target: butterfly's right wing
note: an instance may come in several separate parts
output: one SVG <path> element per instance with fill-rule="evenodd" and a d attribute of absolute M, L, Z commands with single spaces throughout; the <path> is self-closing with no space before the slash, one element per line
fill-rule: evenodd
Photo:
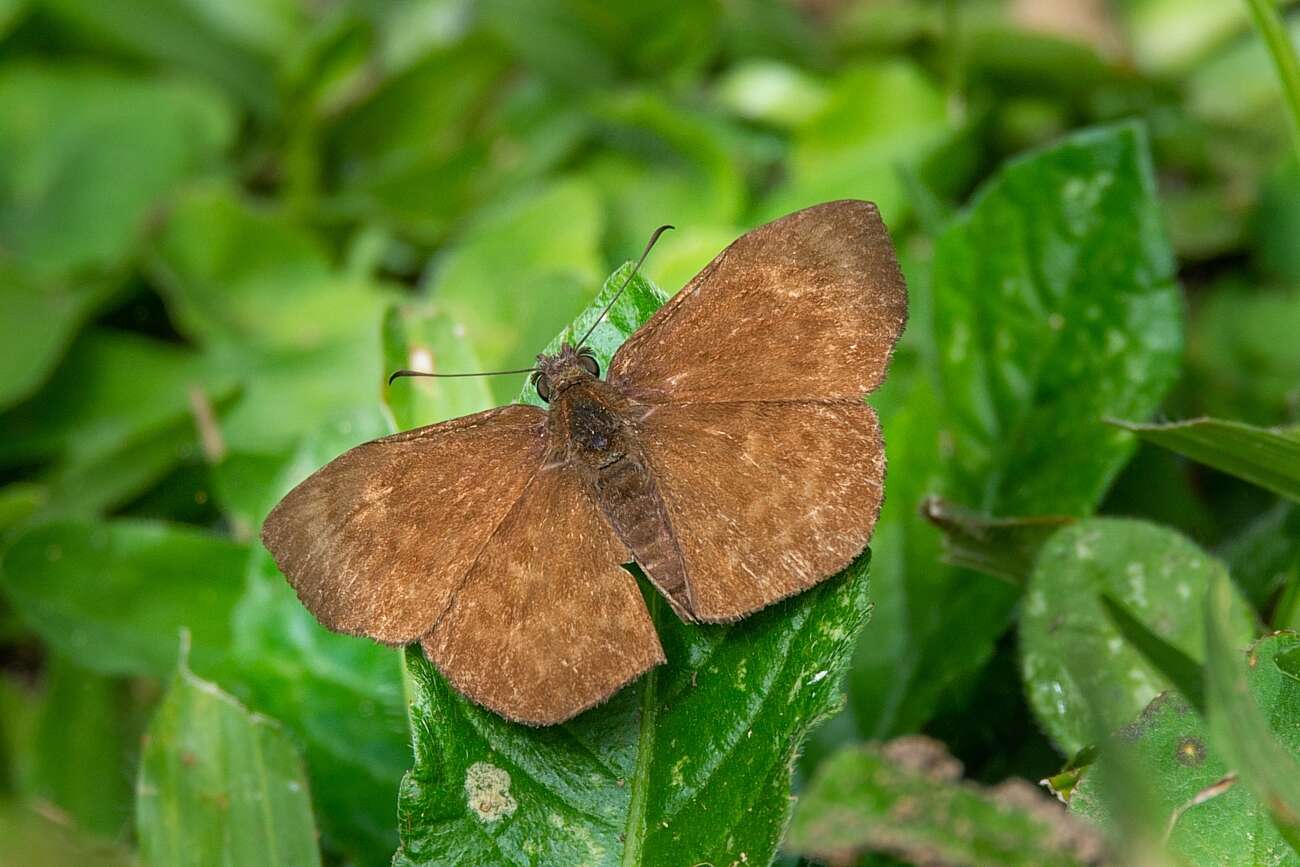
<path fill-rule="evenodd" d="M 535 407 L 512 405 L 367 442 L 341 455 L 294 488 L 270 513 L 263 525 L 262 540 L 306 607 L 329 629 L 396 644 L 418 640 L 435 625 L 488 539 L 505 518 L 541 465 L 546 413 Z"/>

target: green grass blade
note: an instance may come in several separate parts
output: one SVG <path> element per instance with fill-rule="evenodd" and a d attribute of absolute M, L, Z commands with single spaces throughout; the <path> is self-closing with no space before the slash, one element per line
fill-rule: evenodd
<path fill-rule="evenodd" d="M 1212 418 L 1202 418 L 1163 424 L 1143 424 L 1114 420 L 1115 425 L 1138 434 L 1142 438 L 1214 468 L 1238 477 L 1285 497 L 1300 501 L 1300 427 L 1263 428 L 1234 421 Z"/>

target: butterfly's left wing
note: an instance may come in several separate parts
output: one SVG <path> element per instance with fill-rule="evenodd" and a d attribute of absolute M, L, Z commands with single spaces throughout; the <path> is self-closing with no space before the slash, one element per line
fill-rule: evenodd
<path fill-rule="evenodd" d="M 558 461 L 543 465 L 509 514 L 484 545 L 442 619 L 422 641 L 427 655 L 463 695 L 507 718 L 537 726 L 559 723 L 602 701 L 648 669 L 664 661 L 663 652 L 634 578 L 619 565 L 632 559 L 586 493 L 572 468 Z"/>

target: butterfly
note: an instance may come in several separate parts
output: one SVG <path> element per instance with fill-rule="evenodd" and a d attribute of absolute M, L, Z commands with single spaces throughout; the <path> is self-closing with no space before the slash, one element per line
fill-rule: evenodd
<path fill-rule="evenodd" d="M 367 442 L 341 455 L 291 490 L 263 522 L 262 539 L 303 603 L 327 628 L 395 645 L 419 641 L 427 657 L 462 695 L 508 719 L 533 725 L 558 724 L 604 700 L 666 658 L 629 563 L 633 561 L 683 622 L 728 623 L 809 588 L 845 568 L 865 550 L 882 504 L 885 458 L 879 420 L 863 398 L 879 385 L 906 320 L 906 289 L 885 224 L 873 203 L 844 199 L 807 208 L 745 233 L 717 256 L 619 347 L 604 375 L 583 341 L 537 359 L 532 381 L 549 408 L 514 404 Z"/>

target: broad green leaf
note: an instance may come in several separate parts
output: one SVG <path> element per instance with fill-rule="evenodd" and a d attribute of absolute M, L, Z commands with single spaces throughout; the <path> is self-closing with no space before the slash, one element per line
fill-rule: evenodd
<path fill-rule="evenodd" d="M 1280 499 L 1273 507 L 1260 515 L 1216 550 L 1216 554 L 1226 563 L 1235 582 L 1256 608 L 1264 608 L 1270 597 L 1280 586 L 1300 584 L 1300 504 Z"/>
<path fill-rule="evenodd" d="M 915 65 L 898 59 L 847 68 L 830 87 L 825 107 L 795 133 L 788 165 L 788 178 L 759 209 L 765 219 L 824 201 L 845 198 L 861 198 L 876 202 L 889 224 L 896 225 L 908 212 L 908 204 L 897 171 L 898 164 L 922 161 L 952 136 L 944 96 Z"/>
<path fill-rule="evenodd" d="M 719 121 L 686 105 L 676 104 L 653 92 L 638 91 L 597 101 L 593 110 L 601 132 L 612 143 L 586 161 L 582 172 L 603 198 L 611 220 L 604 243 L 610 254 L 622 258 L 634 256 L 654 228 L 667 222 L 692 232 L 714 226 L 730 227 L 739 222 L 746 203 L 745 184 L 732 133 Z M 738 231 L 697 263 L 697 270 L 737 236 Z"/>
<path fill-rule="evenodd" d="M 0 38 L 4 37 L 21 21 L 28 8 L 30 0 L 0 0 Z"/>
<path fill-rule="evenodd" d="M 140 733 L 128 724 L 128 704 L 130 697 L 122 681 L 94 673 L 55 652 L 48 661 L 44 673 L 44 692 L 36 715 L 30 757 L 31 767 L 24 794 L 30 799 L 43 799 L 68 815 L 78 827 L 103 835 L 107 839 L 120 838 L 130 822 L 130 771 L 134 764 L 134 746 Z"/>
<path fill-rule="evenodd" d="M 3 563 L 3 591 L 25 620 L 49 644 L 89 670 L 105 673 L 165 677 L 173 666 L 179 630 L 186 627 L 193 634 L 195 663 L 205 667 L 222 661 L 231 639 L 229 617 L 242 588 L 242 574 L 248 554 L 247 546 L 181 525 L 129 520 L 106 522 L 67 520 L 34 526 L 15 539 L 5 552 Z"/>
<path fill-rule="evenodd" d="M 1261 665 L 1258 647 L 1244 657 L 1230 614 L 1233 590 L 1227 575 L 1216 576 L 1204 602 L 1206 675 L 1208 706 L 1207 721 L 1212 741 L 1227 762 L 1240 776 L 1242 783 L 1257 796 L 1269 812 L 1279 833 L 1293 847 L 1292 855 L 1300 859 L 1300 692 L 1295 689 L 1300 683 L 1291 681 L 1272 660 L 1266 657 L 1262 661 L 1268 669 L 1267 676 L 1291 694 L 1291 700 L 1279 705 L 1276 697 L 1252 694 L 1249 671 Z"/>
<path fill-rule="evenodd" d="M 274 720 L 249 711 L 215 685 L 192 674 L 182 654 L 175 677 L 147 732 L 137 785 L 137 827 L 143 863 L 160 867 L 194 867 L 320 865 L 320 859 L 306 770 L 293 742 Z"/>
<path fill-rule="evenodd" d="M 1205 692 L 1203 668 L 1196 660 L 1157 634 L 1139 619 L 1131 614 L 1125 606 L 1108 593 L 1102 592 L 1099 596 L 1099 600 L 1106 614 L 1124 639 L 1176 689 L 1198 713 L 1205 713 Z"/>
<path fill-rule="evenodd" d="M 1139 0 L 1122 8 L 1133 45 L 1135 58 L 1140 68 L 1155 74 L 1173 75 L 1184 72 L 1203 59 L 1208 51 L 1233 34 L 1242 32 L 1248 22 L 1244 4 L 1201 3 L 1184 0 Z"/>
<path fill-rule="evenodd" d="M 397 305 L 390 308 L 384 319 L 384 350 L 385 370 L 409 369 L 433 373 L 473 373 L 485 370 L 465 338 L 465 328 L 433 305 L 416 306 Z M 393 415 L 399 431 L 475 413 L 493 406 L 487 376 L 450 379 L 405 378 L 388 385 L 385 401 Z"/>
<path fill-rule="evenodd" d="M 467 340 L 489 370 L 530 366 L 537 349 L 580 311 L 599 280 L 602 269 L 599 247 L 602 220 L 595 188 L 582 181 L 563 181 L 514 198 L 482 215 L 449 249 L 438 265 L 428 296 L 455 321 L 464 323 Z M 518 384 L 506 378 L 494 378 L 493 393 L 503 400 L 517 390 Z"/>
<path fill-rule="evenodd" d="M 1286 305 L 1283 321 L 1289 316 L 1293 323 L 1300 314 L 1300 292 L 1293 288 L 1300 286 L 1300 252 L 1292 240 L 1300 234 L 1300 162 L 1290 159 L 1264 177 L 1252 229 L 1253 258 L 1259 270 L 1274 277 L 1280 285 L 1293 287 L 1291 292 L 1277 293 L 1279 306 Z M 1274 345 L 1272 355 L 1281 357 L 1292 365 L 1300 366 L 1300 352 L 1292 345 Z M 1262 328 L 1269 328 L 1262 315 L 1257 318 Z M 1296 388 L 1294 376 L 1290 385 Z"/>
<path fill-rule="evenodd" d="M 579 144 L 591 125 L 590 113 L 571 99 L 571 95 L 529 78 L 508 80 L 508 60 L 492 42 L 474 37 L 437 49 L 390 79 L 330 129 L 325 142 L 341 185 L 324 207 L 330 213 L 390 224 L 402 236 L 425 242 L 441 241 L 480 205 L 509 198 L 559 164 Z M 425 106 L 423 111 L 409 111 L 410 104 Z"/>
<path fill-rule="evenodd" d="M 122 844 L 94 836 L 55 818 L 35 804 L 23 804 L 0 798 L 0 863 L 32 865 L 36 867 L 137 867 L 139 862 Z"/>
<path fill-rule="evenodd" d="M 235 452 L 227 454 L 219 463 L 209 467 L 210 481 L 215 502 L 231 524 L 232 534 L 241 541 L 253 539 L 265 516 L 273 506 L 280 475 L 290 456 L 279 454 L 266 455 L 253 453 Z"/>
<path fill-rule="evenodd" d="M 189 349 L 121 331 L 94 329 L 78 339 L 39 397 L 3 415 L 6 434 L 0 445 L 0 465 L 10 465 L 60 457 L 64 463 L 94 463 L 137 440 L 190 417 L 191 388 L 198 387 L 213 399 L 232 392 L 234 378 L 213 368 Z"/>
<path fill-rule="evenodd" d="M 1300 859 L 1281 837 L 1265 809 L 1240 776 L 1220 740 L 1182 698 L 1170 692 L 1155 699 L 1134 722 L 1120 730 L 1102 752 L 1100 760 L 1086 771 L 1070 798 L 1070 810 L 1096 820 L 1109 830 L 1116 830 L 1124 820 L 1125 808 L 1113 785 L 1119 760 L 1130 764 L 1132 772 L 1151 784 L 1145 788 L 1157 801 L 1151 805 L 1160 817 L 1169 853 L 1184 863 L 1236 865 L 1299 865 Z M 1278 740 L 1292 756 L 1300 756 L 1300 683 L 1287 676 L 1277 663 L 1300 646 L 1300 640 L 1293 633 L 1279 633 L 1260 640 L 1247 656 L 1232 648 L 1224 661 L 1246 675 L 1250 696 L 1268 718 L 1269 737 Z"/>
<path fill-rule="evenodd" d="M 1276 68 L 1264 40 L 1247 30 L 1243 36 L 1199 65 L 1186 80 L 1186 104 L 1189 111 L 1198 117 L 1222 125 L 1257 129 L 1270 126 L 1281 133 L 1286 127 L 1286 112 L 1278 82 Z M 1292 19 L 1289 28 L 1292 43 L 1300 41 L 1300 19 Z M 1236 4 L 1241 8 L 1246 8 L 1246 4 Z"/>
<path fill-rule="evenodd" d="M 233 451 L 272 453 L 290 450 L 297 438 L 345 411 L 373 402 L 381 384 L 379 324 L 392 294 L 384 287 L 345 274 L 330 262 L 324 247 L 313 235 L 281 215 L 264 211 L 224 187 L 204 187 L 183 196 L 155 245 L 152 266 L 179 327 L 205 348 L 208 365 L 242 382 L 243 395 L 222 421 L 222 435 Z"/>
<path fill-rule="evenodd" d="M 693 864 L 771 861 L 788 816 L 792 757 L 809 728 L 838 705 L 838 680 L 868 613 L 866 555 L 841 576 L 731 626 L 686 626 L 675 619 L 648 588 L 646 592 L 669 662 L 615 695 L 608 703 L 559 726 L 534 729 L 510 723 L 460 697 L 415 648 L 406 657 L 416 687 L 411 710 L 417 763 L 403 783 L 399 817 L 403 840 L 396 864 L 485 863 Z M 618 345 L 662 302 L 663 295 L 643 278 L 637 278 L 589 341 L 605 368 Z M 629 271 L 626 265 L 611 276 L 591 306 L 552 345 L 584 330 Z M 530 386 L 522 400 L 538 401 Z"/>
<path fill-rule="evenodd" d="M 281 721 L 304 747 L 324 842 L 360 864 L 386 864 L 397 842 L 393 820 L 399 779 L 411 760 L 405 714 L 400 652 L 363 639 L 329 633 L 300 602 L 266 550 L 256 543 L 245 567 L 246 586 L 234 612 L 232 657 L 220 671 L 222 681 L 253 708 Z M 391 432 L 390 423 L 377 408 L 357 411 L 321 428 L 306 440 L 278 476 L 268 506 L 312 472 L 356 444 Z"/>
<path fill-rule="evenodd" d="M 68 276 L 83 269 L 116 269 L 124 264 L 136 244 L 152 206 L 186 176 L 210 167 L 227 147 L 234 131 L 234 118 L 216 94 L 193 85 L 128 77 L 102 69 L 13 65 L 0 71 L 0 250 L 19 259 L 30 276 L 37 280 Z M 29 328 L 45 327 L 46 323 L 31 322 Z"/>
<path fill-rule="evenodd" d="M 239 0 L 218 3 L 189 0 L 121 0 L 110 7 L 90 0 L 48 0 L 42 5 L 57 18 L 94 41 L 136 58 L 196 74 L 212 82 L 264 117 L 276 112 L 279 95 L 275 79 L 279 52 L 285 52 L 304 11 L 290 0 Z"/>
<path fill-rule="evenodd" d="M 813 857 L 829 863 L 851 863 L 858 853 L 884 853 L 909 862 L 952 864 L 1043 865 L 1081 865 L 1098 863 L 1104 849 L 1099 833 L 1068 814 L 1026 780 L 1012 779 L 990 788 L 961 780 L 962 765 L 938 742 L 922 736 L 908 736 L 886 743 L 849 748 L 827 759 L 800 798 L 783 848 L 790 853 Z"/>
<path fill-rule="evenodd" d="M 914 300 L 908 339 L 921 350 L 922 381 L 889 380 L 878 398 L 889 456 L 889 492 L 877 531 L 874 596 L 879 609 L 871 639 L 860 647 L 849 692 L 861 732 L 876 737 L 917 727 L 957 679 L 981 666 L 1010 620 L 1017 594 L 1008 586 L 972 573 L 937 566 L 937 531 L 924 525 L 916 509 L 925 493 L 936 493 L 988 514 L 1077 516 L 1090 513 L 1134 449 L 1131 437 L 1104 424 L 1105 416 L 1143 417 L 1154 411 L 1176 374 L 1181 345 L 1181 301 L 1159 215 L 1145 139 L 1139 127 L 1124 125 L 1081 132 L 1005 166 L 936 239 L 930 281 L 913 280 Z"/>
<path fill-rule="evenodd" d="M 1300 331 L 1300 281 L 1291 289 L 1265 289 L 1232 281 L 1211 287 L 1193 310 L 1187 344 L 1188 399 L 1192 402 L 1191 413 L 1270 425 L 1295 420 L 1300 409 L 1300 348 L 1290 337 Z"/>
<path fill-rule="evenodd" d="M 1117 426 L 1130 430 L 1150 441 L 1220 470 L 1251 482 L 1292 500 L 1300 500 L 1300 427 L 1280 428 L 1263 428 L 1223 419 L 1203 418 L 1163 424 L 1140 424 L 1129 422 L 1116 422 Z"/>
<path fill-rule="evenodd" d="M 1109 60 L 1101 53 L 1103 37 L 1084 30 L 1077 22 L 1062 25 L 1059 35 L 1048 26 L 1029 28 L 975 14 L 966 15 L 964 23 L 969 29 L 965 50 L 965 74 L 973 78 L 991 79 L 1009 93 L 1046 92 L 1059 101 L 1091 95 L 1097 91 L 1123 83 L 1127 77 L 1127 67 Z"/>
<path fill-rule="evenodd" d="M 0 256 L 0 304 L 7 313 L 0 321 L 0 345 L 5 349 L 0 354 L 0 409 L 8 407 L 33 393 L 51 372 L 84 322 L 111 292 L 110 284 L 92 280 L 51 280 L 41 283 L 21 273 L 14 263 Z"/>
<path fill-rule="evenodd" d="M 472 38 L 432 50 L 414 64 L 387 78 L 362 102 L 339 118 L 329 129 L 326 142 L 346 188 L 356 192 L 394 181 L 401 176 L 410 179 L 449 159 L 470 141 L 483 107 L 506 71 L 506 58 L 487 40 Z M 430 201 L 427 206 L 437 211 L 446 203 Z M 425 106 L 424 111 L 410 111 L 412 105 Z"/>
<path fill-rule="evenodd" d="M 181 331 L 197 342 L 207 345 L 233 344 L 245 350 L 266 349 L 303 350 L 349 334 L 374 303 L 372 287 L 334 276 L 325 246 L 310 234 L 278 214 L 255 207 L 224 186 L 206 186 L 191 190 L 174 203 L 164 228 L 155 241 L 153 263 L 168 302 L 169 310 Z"/>
<path fill-rule="evenodd" d="M 1092 518 L 1060 531 L 1042 548 L 1028 584 L 1019 627 L 1023 677 L 1030 705 L 1043 727 L 1063 754 L 1072 755 L 1095 740 L 1096 731 L 1113 731 L 1128 722 L 1172 683 L 1136 648 L 1127 641 L 1106 613 L 1098 596 L 1109 595 L 1161 639 L 1197 661 L 1204 660 L 1202 603 L 1216 576 L 1226 575 L 1224 567 L 1179 533 L 1134 519 Z M 1225 600 L 1232 639 L 1246 643 L 1253 634 L 1253 620 L 1247 605 L 1234 591 Z"/>
<path fill-rule="evenodd" d="M 826 86 L 819 80 L 796 66 L 770 60 L 749 60 L 733 66 L 715 85 L 718 101 L 742 118 L 788 129 L 797 129 L 817 115 L 829 99 Z"/>
<path fill-rule="evenodd" d="M 107 451 L 72 455 L 56 464 L 40 476 L 44 491 L 42 504 L 45 515 L 97 515 L 117 508 L 131 501 L 157 483 L 164 484 L 169 472 L 188 461 L 192 463 L 199 458 L 200 447 L 196 442 L 196 425 L 194 417 L 180 417 L 155 429 L 147 430 L 134 435 Z M 217 413 L 227 409 L 236 397 L 233 391 L 212 406 Z"/>
<path fill-rule="evenodd" d="M 1038 553 L 1047 539 L 1073 519 L 1048 517 L 1026 518 L 995 518 L 986 516 L 936 497 L 929 497 L 921 504 L 924 517 L 944 532 L 943 559 L 950 565 L 971 569 L 1021 586 L 1027 581 Z"/>
<path fill-rule="evenodd" d="M 682 4 L 665 0 L 617 0 L 597 6 L 576 0 L 541 0 L 523 5 L 502 0 L 486 0 L 479 10 L 486 27 L 531 67 L 544 76 L 575 88 L 611 84 L 616 78 L 658 76 L 696 69 L 716 52 L 721 20 L 721 4 L 710 2 Z"/>

